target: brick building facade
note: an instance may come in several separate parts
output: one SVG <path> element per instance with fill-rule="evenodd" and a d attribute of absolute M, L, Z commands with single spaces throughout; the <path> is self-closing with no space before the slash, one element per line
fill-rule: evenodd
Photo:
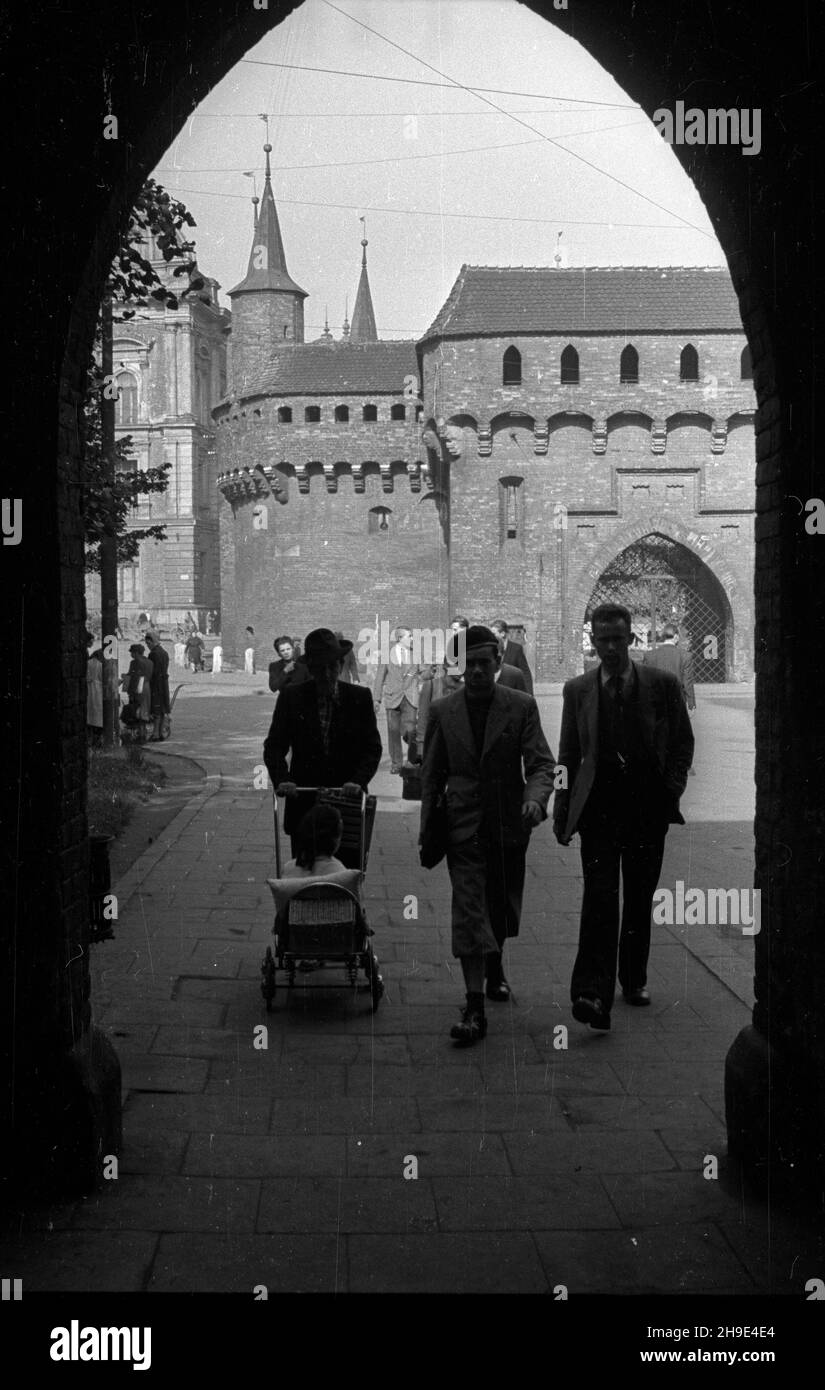
<path fill-rule="evenodd" d="M 754 395 L 751 364 L 728 272 L 710 269 L 518 269 L 463 267 L 444 307 L 420 343 L 378 341 L 364 254 L 352 325 L 337 342 L 327 330 L 316 343 L 303 343 L 303 291 L 288 275 L 266 156 L 267 176 L 247 276 L 232 292 L 232 390 L 216 409 L 221 510 L 221 579 L 224 647 L 229 656 L 241 651 L 245 626 L 254 627 L 262 662 L 274 635 L 326 625 L 355 637 L 378 621 L 443 628 L 455 610 L 488 620 L 502 614 L 520 631 L 539 678 L 560 681 L 583 667 L 583 625 L 593 603 L 608 596 L 628 602 L 641 640 L 669 619 L 679 622 L 702 680 L 746 680 L 753 671 Z"/>

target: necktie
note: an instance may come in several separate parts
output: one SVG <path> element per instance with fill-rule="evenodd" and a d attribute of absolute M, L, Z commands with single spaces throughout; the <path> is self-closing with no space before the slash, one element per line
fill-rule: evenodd
<path fill-rule="evenodd" d="M 608 682 L 613 701 L 613 725 L 615 745 L 619 759 L 623 764 L 626 751 L 624 721 L 624 697 L 621 679 L 617 676 L 612 676 Z"/>

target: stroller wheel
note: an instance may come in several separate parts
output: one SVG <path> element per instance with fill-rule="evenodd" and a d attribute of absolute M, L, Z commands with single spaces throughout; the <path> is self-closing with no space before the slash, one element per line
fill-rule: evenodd
<path fill-rule="evenodd" d="M 272 1003 L 276 990 L 276 975 L 275 964 L 271 948 L 267 947 L 266 953 L 261 965 L 261 992 L 266 1004 L 267 1013 L 272 1011 Z"/>
<path fill-rule="evenodd" d="M 376 1012 L 384 992 L 384 983 L 378 971 L 378 959 L 369 943 L 367 949 L 367 966 L 369 975 L 372 1007 L 372 1011 Z"/>

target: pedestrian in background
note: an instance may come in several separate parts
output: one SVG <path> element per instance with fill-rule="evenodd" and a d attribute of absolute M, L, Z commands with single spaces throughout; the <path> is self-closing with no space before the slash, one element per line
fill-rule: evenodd
<path fill-rule="evenodd" d="M 502 619 L 497 619 L 490 624 L 491 630 L 495 633 L 499 640 L 503 664 L 515 667 L 521 671 L 524 681 L 524 688 L 528 694 L 533 695 L 533 677 L 522 644 L 509 638 L 509 625 Z"/>
<path fill-rule="evenodd" d="M 373 694 L 376 713 L 381 709 L 382 701 L 385 707 L 392 774 L 400 774 L 404 759 L 402 742 L 405 738 L 410 748 L 415 750 L 420 678 L 427 674 L 427 668 L 411 661 L 412 631 L 406 625 L 395 628 L 393 645 L 388 653 L 389 662 L 378 667 Z"/>
<path fill-rule="evenodd" d="M 286 686 L 311 679 L 305 662 L 299 659 L 295 643 L 289 636 L 283 635 L 275 638 L 273 643 L 278 659 L 269 664 L 268 673 L 269 690 L 276 694 Z"/>
<path fill-rule="evenodd" d="M 87 706 L 86 719 L 88 740 L 91 746 L 96 747 L 102 742 L 103 720 L 103 653 L 100 647 L 87 654 L 86 680 L 87 684 Z M 87 647 L 94 641 L 93 634 L 86 632 Z"/>
<path fill-rule="evenodd" d="M 203 671 L 203 659 L 204 643 L 198 631 L 195 629 L 188 637 L 185 650 L 186 656 L 186 661 L 194 672 Z"/>
<path fill-rule="evenodd" d="M 168 737 L 167 722 L 171 713 L 168 673 L 169 656 L 154 633 L 147 632 L 146 639 L 148 650 L 148 658 L 152 665 L 151 688 L 151 710 L 154 726 L 151 741 L 161 741 Z"/>

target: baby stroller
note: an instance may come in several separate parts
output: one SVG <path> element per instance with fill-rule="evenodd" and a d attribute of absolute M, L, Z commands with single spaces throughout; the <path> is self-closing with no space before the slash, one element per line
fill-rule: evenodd
<path fill-rule="evenodd" d="M 362 969 L 369 987 L 373 1013 L 377 1010 L 385 988 L 378 970 L 378 961 L 369 939 L 372 935 L 358 892 L 358 882 L 365 872 L 376 807 L 376 798 L 365 794 L 346 796 L 340 788 L 299 788 L 298 792 L 315 792 L 316 804 L 330 804 L 338 810 L 343 822 L 343 835 L 339 852 L 343 860 L 358 866 L 328 880 L 283 879 L 277 794 L 273 791 L 274 828 L 277 880 L 269 881 L 278 907 L 273 928 L 274 946 L 268 946 L 261 967 L 261 991 L 269 1013 L 272 1009 L 278 969 L 286 972 L 288 989 L 293 987 L 299 962 L 318 962 L 342 968 L 354 990 L 358 984 L 358 971 Z M 338 985 L 316 985 L 312 988 L 338 988 Z"/>

